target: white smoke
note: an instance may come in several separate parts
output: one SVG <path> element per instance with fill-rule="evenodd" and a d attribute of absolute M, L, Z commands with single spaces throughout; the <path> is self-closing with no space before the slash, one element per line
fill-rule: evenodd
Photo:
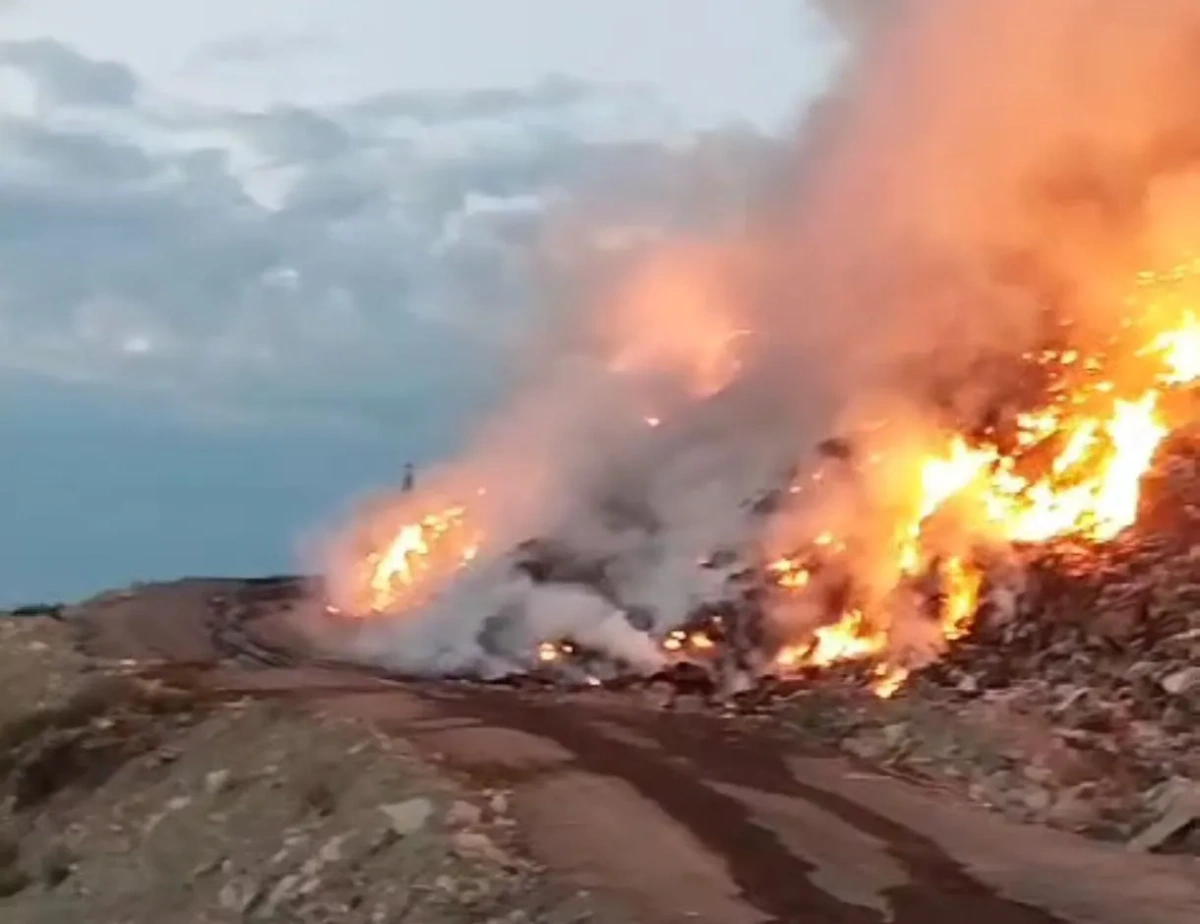
<path fill-rule="evenodd" d="M 661 633 L 727 592 L 727 573 L 703 565 L 715 551 L 751 548 L 763 532 L 747 501 L 782 483 L 784 475 L 833 424 L 863 422 L 881 407 L 912 424 L 896 447 L 937 425 L 947 410 L 928 401 L 932 385 L 952 381 L 952 411 L 967 412 L 990 397 L 968 374 L 982 358 L 1018 353 L 1036 337 L 1047 306 L 1101 337 L 1122 319 L 1121 286 L 1138 266 L 1196 241 L 1198 213 L 1177 204 L 1194 200 L 1199 164 L 1200 6 L 1192 0 L 925 0 L 829 0 L 820 4 L 855 50 L 839 80 L 799 133 L 791 166 L 747 232 L 706 243 L 676 242 L 655 251 L 620 284 L 592 297 L 570 353 L 539 352 L 545 370 L 487 426 L 463 457 L 428 477 L 415 495 L 369 505 L 324 551 L 334 602 L 354 596 L 355 563 L 423 509 L 462 502 L 486 539 L 476 566 L 432 581 L 433 599 L 364 626 L 354 654 L 409 671 L 498 673 L 527 668 L 541 639 L 562 636 L 647 667 L 657 658 L 643 630 Z M 514 570 L 515 549 L 531 538 L 547 540 L 596 579 L 546 585 Z M 871 539 L 858 496 L 828 494 L 819 513 Z M 890 578 L 865 557 L 860 578 L 886 589 Z M 882 481 L 871 492 L 884 507 L 890 485 Z"/>

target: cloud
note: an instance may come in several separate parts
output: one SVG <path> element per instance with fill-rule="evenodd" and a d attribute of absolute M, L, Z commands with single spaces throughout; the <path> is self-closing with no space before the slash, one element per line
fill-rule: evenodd
<path fill-rule="evenodd" d="M 190 64 L 195 67 L 243 65 L 260 61 L 265 58 L 277 59 L 282 56 L 294 56 L 324 49 L 330 45 L 330 38 L 319 33 L 299 32 L 281 35 L 247 32 L 208 43 L 194 56 Z"/>
<path fill-rule="evenodd" d="M 549 75 L 530 88 L 509 87 L 487 88 L 470 91 L 396 91 L 375 95 L 356 104 L 353 109 L 359 114 L 371 117 L 408 118 L 418 121 L 434 123 L 486 118 L 502 118 L 524 110 L 554 111 L 567 109 L 594 100 L 597 96 L 596 88 L 583 82 L 559 75 Z"/>
<path fill-rule="evenodd" d="M 0 118 L 0 134 L 4 138 L 0 157 L 10 170 L 19 170 L 27 174 L 41 174 L 51 179 L 70 177 L 76 182 L 121 182 L 147 177 L 154 169 L 153 161 L 139 146 L 120 139 L 110 138 L 76 130 L 51 128 L 31 118 Z"/>
<path fill-rule="evenodd" d="M 351 133 L 333 119 L 308 109 L 294 106 L 280 105 L 261 113 L 236 114 L 231 119 L 232 126 L 260 149 L 284 161 L 303 161 L 324 160 L 346 153 L 353 144 Z"/>
<path fill-rule="evenodd" d="M 544 273 L 568 271 L 594 251 L 642 239 L 630 230 L 706 220 L 723 195 L 732 203 L 745 180 L 770 156 L 774 144 L 748 131 L 679 140 L 656 102 L 629 91 L 551 78 L 531 86 L 450 93 L 398 93 L 321 109 L 282 105 L 260 112 L 213 111 L 157 98 L 122 64 L 92 60 L 53 40 L 0 44 L 0 61 L 25 72 L 38 87 L 38 116 L 0 119 L 0 372 L 153 396 L 192 410 L 394 425 L 424 417 L 423 432 L 454 431 L 462 418 L 492 400 L 509 367 L 513 346 L 564 301 Z M 582 230 L 563 244 L 567 226 Z"/>
<path fill-rule="evenodd" d="M 89 107 L 126 107 L 135 104 L 138 88 L 137 78 L 129 68 L 117 62 L 93 60 L 82 55 L 69 46 L 48 37 L 30 40 L 2 42 L 0 46 L 0 64 L 21 70 L 33 81 L 42 101 L 48 104 Z"/>

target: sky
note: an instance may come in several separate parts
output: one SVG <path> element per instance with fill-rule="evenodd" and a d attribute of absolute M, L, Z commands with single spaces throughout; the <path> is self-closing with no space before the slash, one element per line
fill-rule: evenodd
<path fill-rule="evenodd" d="M 545 284 L 547 267 L 715 219 L 764 166 L 829 77 L 836 43 L 798 0 L 570 0 L 175 0 L 0 0 L 0 510 L 0 605 L 75 598 L 132 581 L 200 574 L 259 574 L 294 569 L 296 542 L 364 491 L 396 481 L 406 459 L 428 464 L 450 452 L 501 390 L 516 347 L 554 311 L 570 310 L 559 290 Z"/>

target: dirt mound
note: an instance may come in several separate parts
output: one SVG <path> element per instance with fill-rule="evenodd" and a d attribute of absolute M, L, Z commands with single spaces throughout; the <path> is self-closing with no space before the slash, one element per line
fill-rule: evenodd
<path fill-rule="evenodd" d="M 597 904 L 552 883 L 520 850 L 504 791 L 466 788 L 418 757 L 401 738 L 383 735 L 363 721 L 308 709 L 294 687 L 255 689 L 242 671 L 128 659 L 89 661 L 74 648 L 84 626 L 46 617 L 0 619 L 0 686 L 22 695 L 5 697 L 0 718 L 0 914 L 6 922 L 109 921 L 313 921 L 380 922 L 573 921 L 597 912 Z M 124 624 L 99 627 L 110 643 L 128 629 L 147 600 L 118 594 L 103 601 L 102 610 L 125 605 Z M 150 639 L 183 638 L 190 653 L 200 637 L 177 625 Z M 197 587 L 176 586 L 174 604 L 196 603 Z M 159 606 L 173 594 L 162 586 L 150 595 Z"/>

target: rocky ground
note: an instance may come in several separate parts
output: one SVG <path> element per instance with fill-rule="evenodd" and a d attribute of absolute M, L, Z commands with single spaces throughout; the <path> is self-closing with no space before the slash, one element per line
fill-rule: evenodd
<path fill-rule="evenodd" d="M 235 693 L 198 682 L 202 670 L 177 665 L 156 669 L 130 663 L 89 661 L 75 651 L 73 630 L 55 618 L 0 618 L 0 797 L 0 918 L 13 924 L 74 920 L 92 922 L 320 921 L 355 922 L 568 922 L 605 919 L 595 900 L 552 882 L 523 854 L 503 788 L 466 787 L 418 756 L 402 738 L 383 735 L 361 719 L 311 711 L 292 699 Z"/>
<path fill-rule="evenodd" d="M 952 781 L 971 796 L 1024 792 L 1023 811 L 1043 811 L 1036 786 L 1055 796 L 1055 784 L 1026 769 L 1012 733 L 1026 727 L 996 709 L 997 698 L 936 685 L 884 703 L 829 682 L 715 710 L 689 682 L 607 689 L 517 689 L 451 681 L 411 683 L 318 658 L 301 643 L 309 602 L 295 580 L 198 580 L 134 588 L 49 614 L 0 617 L 0 775 L 0 920 L 20 922 L 500 922 L 686 924 L 952 924 L 967 918 L 987 924 L 1185 924 L 1200 916 L 1199 858 L 1130 854 L 1124 848 L 1003 820 L 929 785 L 928 780 Z M 846 762 L 819 741 L 834 739 L 886 771 Z M 1088 828 L 1055 800 L 1064 827 Z M 1176 850 L 1176 832 L 1149 846 Z M 903 768 L 921 770 L 922 784 L 904 781 Z"/>
<path fill-rule="evenodd" d="M 1143 751 L 1124 751 L 1121 738 L 1074 727 L 1047 703 L 1038 684 L 1019 685 L 998 694 L 967 699 L 944 692 L 910 693 L 885 702 L 833 684 L 795 697 L 780 711 L 806 734 L 815 734 L 870 764 L 942 785 L 1014 820 L 1039 823 L 1103 839 L 1122 841 L 1135 850 L 1200 854 L 1196 823 L 1200 818 L 1200 793 L 1195 776 L 1172 772 Z"/>

